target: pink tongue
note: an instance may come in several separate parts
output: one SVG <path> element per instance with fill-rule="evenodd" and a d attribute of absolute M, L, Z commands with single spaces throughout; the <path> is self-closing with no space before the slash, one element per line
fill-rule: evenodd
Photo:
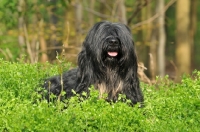
<path fill-rule="evenodd" d="M 114 57 L 118 55 L 118 52 L 108 52 L 108 55 Z"/>

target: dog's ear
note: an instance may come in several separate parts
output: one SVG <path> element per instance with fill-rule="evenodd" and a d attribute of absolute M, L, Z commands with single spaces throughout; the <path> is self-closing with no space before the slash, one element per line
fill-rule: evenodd
<path fill-rule="evenodd" d="M 135 65 L 132 65 L 134 66 L 127 71 L 129 71 L 126 75 L 126 79 L 124 83 L 124 84 L 126 87 L 126 89 L 124 89 L 124 92 L 127 98 L 131 100 L 133 104 L 136 104 L 138 102 L 142 102 L 144 101 L 143 94 L 140 88 L 140 83 L 136 70 L 138 68 L 134 68 Z"/>
<path fill-rule="evenodd" d="M 134 48 L 134 51 L 132 53 L 134 57 L 133 58 L 135 59 L 132 59 L 132 64 L 128 67 L 131 69 L 127 70 L 130 72 L 127 74 L 127 78 L 129 78 L 129 82 L 128 80 L 127 84 L 130 85 L 130 89 L 127 91 L 126 92 L 129 97 L 132 101 L 133 102 L 142 102 L 144 101 L 143 94 L 140 87 L 140 82 L 138 76 L 137 69 L 138 71 L 138 65 L 137 56 Z M 130 93 L 132 94 L 129 94 Z"/>
<path fill-rule="evenodd" d="M 78 81 L 75 91 L 76 90 L 77 93 L 84 91 L 91 85 L 93 79 L 92 78 L 93 73 L 92 69 L 93 69 L 89 61 L 91 60 L 88 58 L 87 57 L 85 47 L 83 47 L 81 52 L 79 53 L 78 58 L 78 64 L 79 68 L 78 66 L 77 79 L 78 77 L 77 81 Z"/>
<path fill-rule="evenodd" d="M 78 63 L 79 69 L 85 68 L 83 67 L 87 65 L 87 59 L 85 47 L 82 47 L 82 51 L 79 53 L 78 58 Z"/>

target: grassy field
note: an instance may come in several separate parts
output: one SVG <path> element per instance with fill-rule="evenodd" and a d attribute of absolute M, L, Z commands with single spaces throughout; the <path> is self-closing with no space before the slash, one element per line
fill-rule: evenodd
<path fill-rule="evenodd" d="M 61 132 L 74 131 L 80 132 L 83 131 L 90 131 L 107 132 L 111 131 L 124 132 L 131 132 L 136 131 L 143 132 L 183 132 L 187 131 L 192 132 L 196 132 L 200 130 L 200 72 L 195 71 L 192 77 L 183 77 L 182 82 L 178 84 L 171 82 L 166 78 L 151 86 L 141 83 L 141 85 L 145 98 L 145 108 L 138 108 L 136 104 L 133 108 L 125 103 L 119 102 L 111 104 L 101 99 L 98 99 L 98 92 L 94 90 L 91 91 L 91 96 L 86 100 L 79 101 L 78 97 L 71 98 L 68 103 L 59 102 L 53 103 L 49 103 L 45 100 L 41 100 L 41 96 L 36 92 L 40 87 L 38 86 L 39 82 L 42 82 L 42 78 L 60 73 L 59 66 L 47 64 L 43 65 L 39 64 L 28 64 L 20 62 L 16 63 L 7 62 L 7 61 L 0 60 L 0 131 L 7 132 L 18 131 L 22 131 L 26 132 L 30 131 L 45 132 L 57 131 Z M 64 67 L 67 69 L 70 66 L 66 63 Z"/>

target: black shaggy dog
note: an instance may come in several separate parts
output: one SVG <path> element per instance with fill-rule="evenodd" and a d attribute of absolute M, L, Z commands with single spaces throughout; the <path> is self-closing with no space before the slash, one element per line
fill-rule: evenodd
<path fill-rule="evenodd" d="M 127 99 L 131 100 L 134 105 L 138 102 L 143 102 L 143 95 L 140 88 L 139 81 L 137 74 L 137 58 L 134 47 L 134 44 L 130 30 L 126 25 L 119 23 L 113 23 L 105 21 L 95 24 L 89 32 L 83 44 L 82 49 L 78 57 L 78 68 L 73 69 L 63 73 L 63 89 L 66 93 L 64 97 L 67 98 L 73 96 L 72 89 L 77 93 L 81 93 L 84 91 L 89 94 L 88 88 L 92 85 L 94 85 L 95 89 L 99 90 L 100 96 L 105 93 L 109 94 L 107 98 L 109 100 L 116 101 L 119 94 L 125 94 Z M 45 81 L 44 86 L 49 92 L 59 96 L 61 89 L 61 76 L 55 76 L 50 78 Z"/>

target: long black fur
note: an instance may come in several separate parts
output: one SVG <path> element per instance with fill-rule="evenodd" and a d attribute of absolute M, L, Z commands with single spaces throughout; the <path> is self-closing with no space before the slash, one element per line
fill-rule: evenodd
<path fill-rule="evenodd" d="M 78 60 L 78 67 L 63 73 L 63 90 L 66 91 L 66 95 L 63 97 L 68 98 L 73 96 L 72 89 L 77 93 L 81 93 L 84 91 L 89 93 L 88 88 L 92 85 L 99 90 L 100 98 L 104 93 L 108 93 L 108 100 L 116 101 L 119 94 L 125 94 L 127 99 L 131 100 L 134 105 L 138 102 L 143 102 L 143 95 L 140 88 L 139 81 L 137 74 L 137 58 L 132 37 L 130 30 L 126 25 L 119 23 L 113 23 L 104 21 L 95 24 L 89 32 L 85 39 L 83 43 L 81 52 L 79 53 Z M 44 84 L 45 89 L 51 93 L 55 94 L 58 97 L 61 91 L 61 78 L 59 75 L 47 79 Z M 109 52 L 113 52 L 118 54 L 116 55 L 109 55 L 108 51 Z"/>

